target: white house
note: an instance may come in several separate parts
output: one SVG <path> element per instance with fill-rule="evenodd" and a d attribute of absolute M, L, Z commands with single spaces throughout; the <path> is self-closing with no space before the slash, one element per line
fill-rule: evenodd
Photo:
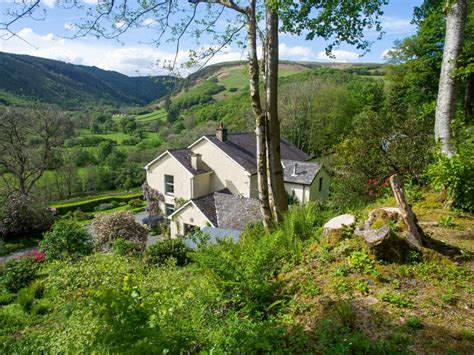
<path fill-rule="evenodd" d="M 226 128 L 221 124 L 216 131 L 216 135 L 204 135 L 186 148 L 167 150 L 145 166 L 148 185 L 165 196 L 161 208 L 171 221 L 171 237 L 185 234 L 191 229 L 207 226 L 230 230 L 243 230 L 247 224 L 260 219 L 258 204 L 256 142 L 255 133 L 238 133 L 228 134 Z M 295 197 L 302 203 L 319 199 L 326 199 L 329 195 L 329 177 L 321 164 L 308 162 L 311 157 L 283 138 L 281 144 L 281 153 L 285 187 L 287 192 Z"/>

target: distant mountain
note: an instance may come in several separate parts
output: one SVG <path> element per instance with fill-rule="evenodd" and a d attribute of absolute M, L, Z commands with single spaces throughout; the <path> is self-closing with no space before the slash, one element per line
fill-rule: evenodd
<path fill-rule="evenodd" d="M 0 94 L 0 103 L 11 103 L 13 97 L 18 97 L 20 101 L 28 100 L 56 104 L 63 106 L 80 105 L 87 103 L 128 104 L 145 105 L 168 94 L 173 91 L 177 82 L 177 78 L 170 76 L 140 77 L 131 77 L 112 71 L 108 71 L 93 67 L 71 64 L 59 61 L 24 55 L 20 55 L 0 52 Z"/>

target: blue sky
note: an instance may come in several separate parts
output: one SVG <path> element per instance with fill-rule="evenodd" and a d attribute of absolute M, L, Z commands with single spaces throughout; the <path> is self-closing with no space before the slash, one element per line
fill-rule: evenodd
<path fill-rule="evenodd" d="M 76 64 L 94 65 L 103 69 L 118 71 L 128 75 L 157 75 L 165 72 L 158 61 L 174 59 L 175 43 L 163 43 L 158 46 L 149 43 L 156 32 L 152 17 L 144 17 L 142 23 L 143 27 L 139 29 L 131 29 L 121 38 L 121 42 L 90 37 L 78 39 L 68 39 L 74 32 L 74 24 L 83 19 L 87 11 L 78 9 L 67 9 L 55 0 L 41 0 L 42 11 L 46 10 L 46 17 L 39 21 L 24 19 L 15 24 L 13 30 L 18 34 L 19 38 L 0 39 L 0 51 L 24 54 L 60 60 Z M 288 60 L 353 62 L 383 62 L 383 54 L 393 46 L 394 41 L 412 35 L 416 28 L 410 24 L 414 7 L 421 4 L 423 0 L 392 0 L 385 8 L 382 23 L 385 34 L 381 40 L 376 41 L 377 33 L 367 32 L 367 39 L 374 41 L 369 53 L 359 58 L 360 51 L 348 45 L 343 45 L 334 52 L 336 59 L 327 58 L 324 52 L 325 42 L 320 39 L 307 41 L 303 38 L 284 34 L 280 35 L 280 58 Z M 235 45 L 230 45 L 212 59 L 210 63 L 232 60 L 245 60 L 246 56 L 244 51 Z M 178 57 L 178 62 L 185 62 L 188 57 L 187 50 L 196 48 L 195 40 L 190 37 L 184 39 Z M 1 14 L 1 22 L 5 22 L 7 18 L 5 14 L 15 0 L 0 0 Z M 84 7 L 93 4 L 98 0 L 78 0 L 84 2 Z M 201 42 L 209 45 L 213 42 L 209 39 L 203 38 Z M 38 12 L 36 16 L 40 19 L 42 12 Z M 181 71 L 185 75 L 187 71 Z"/>

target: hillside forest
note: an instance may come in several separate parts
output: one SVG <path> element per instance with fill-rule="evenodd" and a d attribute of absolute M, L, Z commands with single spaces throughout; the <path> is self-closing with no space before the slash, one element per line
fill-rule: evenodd
<path fill-rule="evenodd" d="M 255 118 L 251 108 L 247 63 L 231 62 L 207 66 L 183 79 L 170 76 L 140 78 L 34 57 L 0 52 L 0 346 L 1 353 L 265 353 L 378 354 L 446 353 L 465 354 L 474 353 L 474 214 L 474 3 L 467 1 L 467 15 L 458 67 L 452 76 L 457 80 L 451 125 L 453 155 L 443 154 L 434 133 L 446 28 L 445 1 L 427 0 L 412 15 L 417 34 L 395 43 L 384 64 L 318 63 L 279 61 L 278 102 L 281 136 L 324 165 L 332 178 L 329 200 L 302 205 L 289 199 L 290 209 L 270 231 L 260 224 L 249 225 L 238 242 L 228 238 L 214 244 L 201 232 L 170 240 L 166 223 L 149 219 L 149 228 L 135 222 L 134 214 L 152 209 L 146 189 L 144 165 L 168 149 L 185 147 L 204 134 L 211 134 L 222 121 L 230 133 L 255 131 Z M 408 226 L 379 212 L 381 208 L 398 206 L 389 182 L 395 173 L 403 180 L 404 192 L 426 241 L 421 249 L 398 243 Z M 385 228 L 392 241 L 389 259 L 374 253 L 357 231 L 368 219 L 372 229 Z M 322 227 L 328 220 L 342 214 L 353 214 L 357 223 L 344 227 L 336 237 Z M 149 235 L 165 237 L 154 244 L 146 245 Z M 196 248 L 190 249 L 186 241 L 191 239 Z M 31 251 L 16 258 L 14 252 Z"/>

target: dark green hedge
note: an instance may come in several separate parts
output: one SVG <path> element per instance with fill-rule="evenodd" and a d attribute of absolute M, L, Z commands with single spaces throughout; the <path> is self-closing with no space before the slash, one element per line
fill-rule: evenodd
<path fill-rule="evenodd" d="M 99 197 L 89 200 L 70 203 L 54 205 L 52 207 L 57 209 L 59 214 L 63 215 L 71 211 L 80 210 L 84 212 L 92 212 L 96 206 L 104 203 L 108 203 L 112 201 L 123 202 L 127 202 L 132 199 L 143 198 L 142 192 L 128 195 L 108 196 Z"/>

